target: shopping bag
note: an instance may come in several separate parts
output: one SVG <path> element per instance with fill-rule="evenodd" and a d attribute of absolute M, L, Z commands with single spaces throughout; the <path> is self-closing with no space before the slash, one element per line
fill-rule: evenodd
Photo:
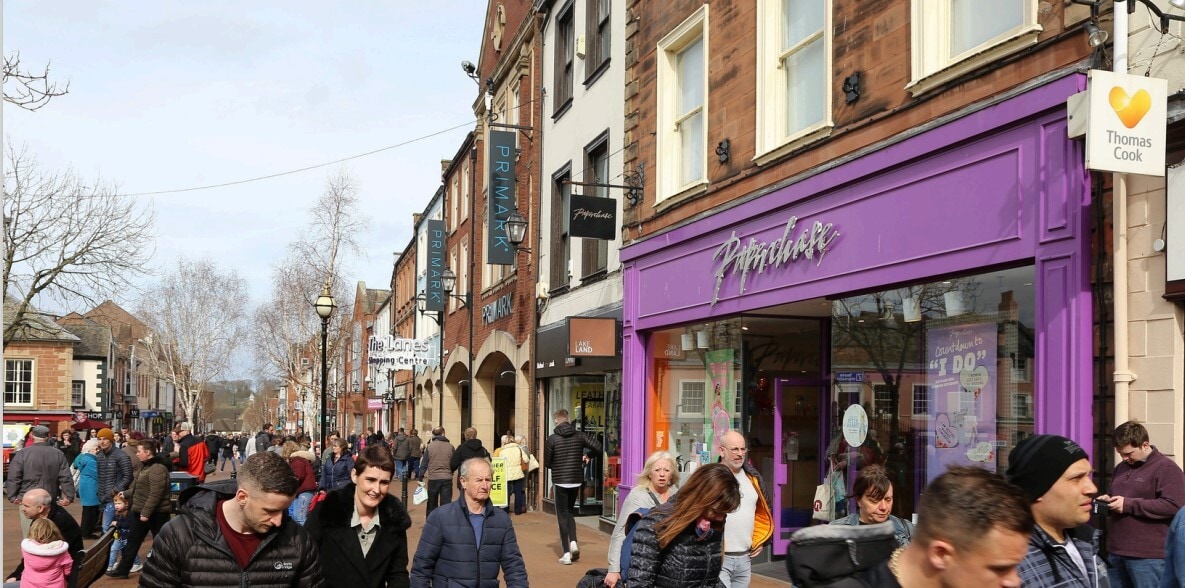
<path fill-rule="evenodd" d="M 529 472 L 533 472 L 539 469 L 540 465 L 536 458 L 533 454 L 529 454 Z"/>
<path fill-rule="evenodd" d="M 813 503 L 813 510 L 812 519 L 821 521 L 828 522 L 834 520 L 835 508 L 835 501 L 833 495 L 832 485 L 830 475 L 824 482 L 816 487 Z"/>
<path fill-rule="evenodd" d="M 423 484 L 419 484 L 413 493 L 413 503 L 417 505 L 421 504 L 427 501 L 428 497 L 427 491 Z"/>

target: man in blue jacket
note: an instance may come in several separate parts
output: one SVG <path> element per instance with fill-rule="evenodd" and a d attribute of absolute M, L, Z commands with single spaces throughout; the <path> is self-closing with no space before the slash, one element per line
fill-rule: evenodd
<path fill-rule="evenodd" d="M 528 578 L 509 515 L 488 503 L 493 469 L 484 459 L 474 458 L 461 463 L 460 474 L 463 493 L 459 500 L 438 507 L 428 517 L 415 553 L 411 574 L 411 587 L 422 588 L 454 586 L 471 586 L 475 588 L 497 588 L 500 568 L 507 588 L 528 588 Z"/>

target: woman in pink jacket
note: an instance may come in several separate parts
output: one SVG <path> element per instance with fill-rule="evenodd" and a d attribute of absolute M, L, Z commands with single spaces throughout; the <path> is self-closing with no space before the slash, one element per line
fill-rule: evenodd
<path fill-rule="evenodd" d="M 42 518 L 33 521 L 30 527 L 29 537 L 20 542 L 24 560 L 24 570 L 19 583 L 23 587 L 54 588 L 66 588 L 73 561 L 68 551 L 68 546 L 56 524 L 47 518 Z"/>

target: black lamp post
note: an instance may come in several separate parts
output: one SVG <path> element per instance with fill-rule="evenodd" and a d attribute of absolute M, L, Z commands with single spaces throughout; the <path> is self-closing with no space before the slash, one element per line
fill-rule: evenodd
<path fill-rule="evenodd" d="M 434 311 L 426 311 L 426 294 L 422 292 L 416 298 L 419 311 L 433 319 L 438 324 L 440 332 L 440 341 L 438 349 L 438 368 L 440 372 L 440 384 L 438 392 L 439 398 L 439 412 L 437 416 L 437 426 L 443 426 L 443 411 L 444 407 L 443 392 L 443 383 L 444 377 L 443 366 L 444 344 L 443 340 L 444 334 L 444 320 L 445 314 L 443 310 L 437 311 L 433 314 L 427 314 Z M 456 299 L 465 308 L 470 308 L 470 292 L 463 296 L 453 294 L 457 278 L 456 274 L 449 268 L 445 268 L 441 274 L 441 287 L 445 297 Z M 469 348 L 470 370 L 472 370 L 473 352 L 472 348 L 473 344 L 472 311 L 470 313 Z"/>
<path fill-rule="evenodd" d="M 321 425 L 321 450 L 323 455 L 328 434 L 327 376 L 327 330 L 330 317 L 336 306 L 334 299 L 330 291 L 329 281 L 327 280 L 322 292 L 314 304 L 317 315 L 321 318 L 322 325 L 321 336 Z"/>

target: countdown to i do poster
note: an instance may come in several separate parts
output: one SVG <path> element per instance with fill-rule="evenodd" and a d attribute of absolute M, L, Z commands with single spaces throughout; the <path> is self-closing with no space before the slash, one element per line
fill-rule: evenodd
<path fill-rule="evenodd" d="M 927 377 L 930 393 L 930 423 L 927 468 L 928 480 L 938 476 L 950 465 L 979 465 L 995 471 L 995 429 L 997 398 L 997 327 L 995 322 L 928 329 L 926 337 L 928 368 Z"/>

